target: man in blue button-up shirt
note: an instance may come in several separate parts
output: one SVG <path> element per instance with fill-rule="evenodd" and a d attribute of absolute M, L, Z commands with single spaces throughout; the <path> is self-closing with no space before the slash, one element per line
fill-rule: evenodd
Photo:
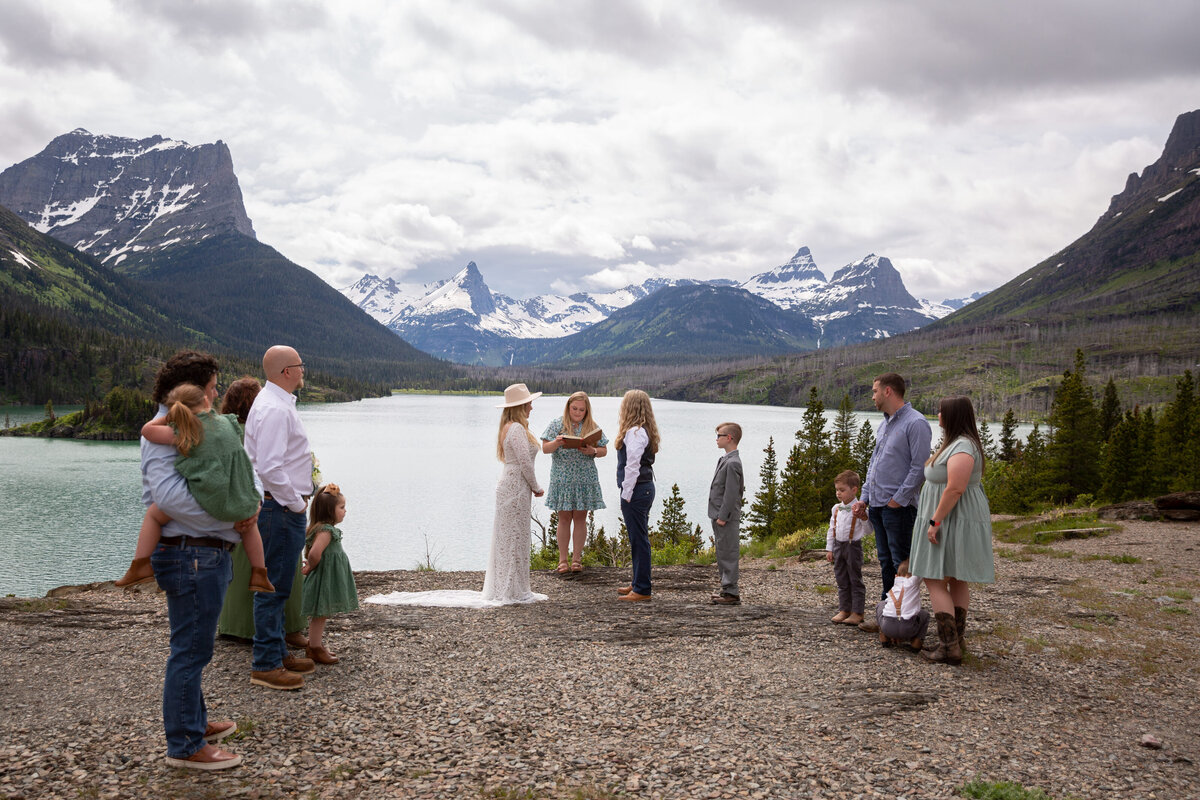
<path fill-rule="evenodd" d="M 873 382 L 872 397 L 877 409 L 885 415 L 876 435 L 877 440 L 862 489 L 861 498 L 854 506 L 855 515 L 869 519 L 875 531 L 882 580 L 881 599 L 885 599 L 894 582 L 897 567 L 909 556 L 920 488 L 924 480 L 924 464 L 931 452 L 931 428 L 927 420 L 904 400 L 905 380 L 897 373 L 884 373 Z M 873 619 L 860 623 L 860 628 L 870 631 L 877 630 Z"/>

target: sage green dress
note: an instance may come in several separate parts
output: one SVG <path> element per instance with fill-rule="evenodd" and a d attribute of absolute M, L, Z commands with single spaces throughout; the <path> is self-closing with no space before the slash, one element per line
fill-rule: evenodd
<path fill-rule="evenodd" d="M 968 438 L 958 437 L 924 470 L 925 480 L 920 492 L 917 517 L 914 527 L 909 567 L 911 573 L 924 578 L 939 580 L 948 577 L 975 583 L 993 583 L 995 579 L 989 503 L 981 487 L 983 461 L 974 443 Z M 929 522 L 940 501 L 948 480 L 946 462 L 955 453 L 966 453 L 974 457 L 974 464 L 966 489 L 939 528 L 938 544 L 931 544 L 927 537 Z"/>
<path fill-rule="evenodd" d="M 302 612 L 308 617 L 326 617 L 358 609 L 357 592 L 350 564 L 341 544 L 342 534 L 337 527 L 323 523 L 313 528 L 306 539 L 305 554 L 311 549 L 316 534 L 323 530 L 329 532 L 331 539 L 322 552 L 318 563 L 304 579 Z"/>
<path fill-rule="evenodd" d="M 218 625 L 218 634 L 253 640 L 255 633 L 253 610 L 253 594 L 249 589 L 250 565 L 242 544 L 237 544 L 232 553 L 233 577 L 227 589 Z M 301 611 L 303 578 L 301 571 L 301 560 L 297 558 L 291 593 L 285 603 L 284 610 L 285 614 L 284 629 L 286 634 L 307 631 L 308 621 Z"/>

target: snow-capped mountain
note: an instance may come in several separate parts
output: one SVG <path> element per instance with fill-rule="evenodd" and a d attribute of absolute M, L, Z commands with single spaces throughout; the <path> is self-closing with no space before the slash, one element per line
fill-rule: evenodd
<path fill-rule="evenodd" d="M 93 134 L 81 128 L 54 138 L 42 152 L 0 172 L 0 203 L 22 217 L 38 230 L 91 255 L 111 267 L 128 268 L 143 257 L 176 244 L 194 242 L 232 231 L 252 238 L 256 236 L 244 207 L 229 149 L 223 142 L 194 146 L 157 136 L 141 140 Z"/>
<path fill-rule="evenodd" d="M 369 274 L 341 292 L 407 341 L 432 354 L 469 363 L 502 363 L 512 356 L 513 340 L 554 339 L 583 331 L 667 286 L 695 285 L 706 282 L 657 278 L 608 293 L 578 293 L 567 296 L 551 294 L 520 300 L 490 290 L 474 261 L 450 279 L 421 287 L 407 287 Z M 706 283 L 740 288 L 812 321 L 820 332 L 820 347 L 892 335 L 916 328 L 952 312 L 948 306 L 914 298 L 889 260 L 873 254 L 840 269 L 827 281 L 807 247 L 801 247 L 788 263 L 759 274 L 740 284 L 725 279 Z"/>

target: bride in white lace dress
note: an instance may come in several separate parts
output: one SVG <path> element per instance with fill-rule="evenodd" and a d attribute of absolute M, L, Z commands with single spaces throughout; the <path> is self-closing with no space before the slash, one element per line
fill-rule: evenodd
<path fill-rule="evenodd" d="M 541 497 L 545 492 L 538 484 L 534 469 L 534 460 L 541 447 L 527 426 L 533 402 L 542 392 L 530 394 L 525 384 L 515 384 L 506 388 L 497 442 L 497 457 L 505 464 L 496 491 L 496 506 L 490 555 L 482 592 L 463 590 L 444 590 L 420 592 L 396 592 L 368 597 L 365 602 L 392 605 L 461 607 L 487 607 L 547 600 L 547 595 L 532 592 L 530 581 L 530 525 L 532 496 Z"/>

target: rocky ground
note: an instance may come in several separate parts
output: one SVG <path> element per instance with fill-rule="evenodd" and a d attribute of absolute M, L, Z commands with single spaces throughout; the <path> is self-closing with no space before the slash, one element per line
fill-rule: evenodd
<path fill-rule="evenodd" d="M 487 610 L 371 606 L 331 621 L 330 643 L 343 663 L 320 669 L 299 692 L 276 692 L 249 685 L 249 646 L 220 638 L 204 684 L 212 717 L 237 719 L 241 731 L 226 746 L 246 758 L 241 768 L 200 775 L 166 767 L 160 717 L 161 675 L 167 647 L 165 604 L 160 592 L 124 594 L 102 584 L 44 599 L 0 599 L 0 798 L 324 798 L 328 797 L 647 798 L 951 798 L 972 779 L 1016 782 L 1060 798 L 1200 798 L 1200 722 L 1197 718 L 1200 525 L 1130 521 L 1114 534 L 1030 548 L 997 542 L 997 584 L 977 589 L 968 626 L 969 657 L 961 668 L 927 664 L 910 652 L 884 648 L 870 635 L 828 621 L 835 608 L 832 571 L 823 561 L 744 562 L 742 607 L 711 606 L 716 567 L 657 568 L 653 603 L 628 605 L 614 600 L 627 571 L 592 569 L 573 581 L 535 572 L 534 589 L 550 595 L 549 603 Z M 480 587 L 480 573 L 360 573 L 360 597 L 395 590 Z M 868 593 L 878 590 L 878 574 L 868 565 Z"/>

